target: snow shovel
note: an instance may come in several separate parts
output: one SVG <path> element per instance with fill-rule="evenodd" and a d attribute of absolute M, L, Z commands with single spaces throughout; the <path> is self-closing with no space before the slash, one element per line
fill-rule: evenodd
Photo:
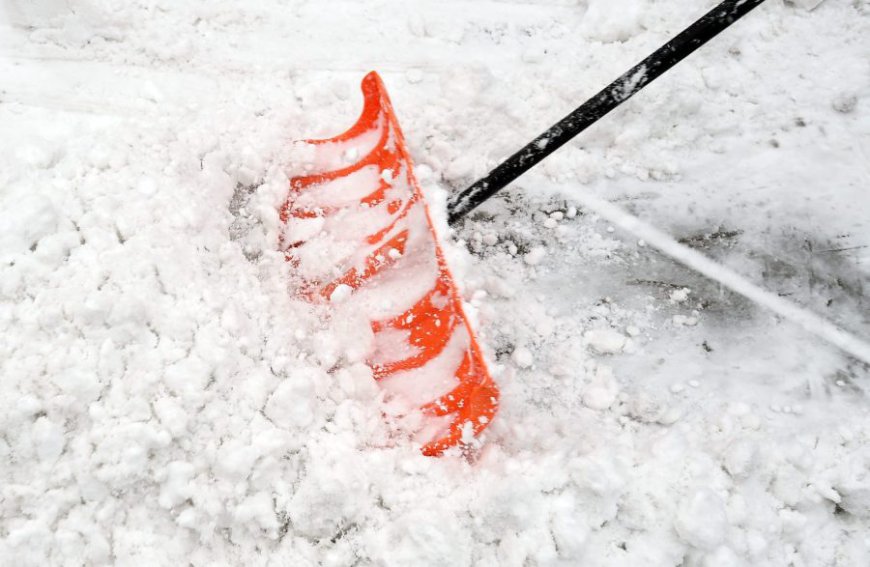
<path fill-rule="evenodd" d="M 312 172 L 291 179 L 290 193 L 279 215 L 284 226 L 279 242 L 287 258 L 307 281 L 305 296 L 316 302 L 357 301 L 354 307 L 367 314 L 375 344 L 368 362 L 375 378 L 387 389 L 414 401 L 436 421 L 421 451 L 434 457 L 457 445 L 471 446 L 493 419 L 498 407 L 498 390 L 489 373 L 445 259 L 426 204 L 412 168 L 412 161 L 381 78 L 372 71 L 363 79 L 364 110 L 354 126 L 335 138 L 307 141 L 313 147 Z M 508 159 L 482 179 L 450 200 L 447 217 L 451 225 L 765 0 L 726 0 Z"/>
<path fill-rule="evenodd" d="M 291 179 L 289 196 L 279 214 L 284 227 L 280 241 L 287 258 L 306 280 L 305 294 L 312 302 L 354 302 L 353 308 L 367 315 L 375 344 L 368 361 L 374 377 L 387 389 L 418 405 L 431 419 L 429 436 L 422 448 L 424 455 L 435 456 L 456 445 L 469 445 L 490 423 L 498 408 L 498 390 L 489 373 L 438 240 L 428 208 L 413 172 L 413 165 L 386 90 L 378 74 L 372 71 L 362 81 L 364 107 L 357 123 L 344 133 L 331 139 L 306 141 L 313 149 L 312 172 Z"/>

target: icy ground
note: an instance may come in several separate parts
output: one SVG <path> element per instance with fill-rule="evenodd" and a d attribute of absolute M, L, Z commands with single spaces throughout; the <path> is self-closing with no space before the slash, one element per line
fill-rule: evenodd
<path fill-rule="evenodd" d="M 575 195 L 585 191 L 609 199 L 761 285 L 824 316 L 858 337 L 870 337 L 867 293 L 870 271 L 870 4 L 865 0 L 785 3 L 771 0 L 479 211 L 454 234 L 453 261 L 502 390 L 502 406 L 478 460 L 424 458 L 390 420 L 365 366 L 350 363 L 353 336 L 291 295 L 297 281 L 276 250 L 277 208 L 286 194 L 292 139 L 335 134 L 351 123 L 359 109 L 358 80 L 371 68 L 384 75 L 423 181 L 430 190 L 462 188 L 714 4 L 708 0 L 257 2 L 150 0 L 0 0 L 0 562 L 4 565 L 467 565 L 860 566 L 870 564 L 870 422 L 867 366 L 668 259 L 579 206 Z"/>

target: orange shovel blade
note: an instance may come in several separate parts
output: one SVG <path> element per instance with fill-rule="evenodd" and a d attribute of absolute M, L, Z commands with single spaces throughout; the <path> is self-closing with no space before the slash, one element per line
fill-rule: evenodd
<path fill-rule="evenodd" d="M 380 77 L 373 71 L 361 81 L 365 107 L 355 125 L 335 138 L 306 141 L 313 146 L 312 171 L 291 179 L 289 197 L 281 209 L 281 248 L 306 281 L 305 294 L 312 302 L 355 301 L 353 307 L 369 321 L 374 339 L 368 363 L 381 385 L 419 405 L 424 413 L 441 424 L 421 451 L 433 457 L 454 446 L 468 444 L 488 426 L 497 411 L 499 392 L 489 373 L 438 240 L 394 111 Z"/>

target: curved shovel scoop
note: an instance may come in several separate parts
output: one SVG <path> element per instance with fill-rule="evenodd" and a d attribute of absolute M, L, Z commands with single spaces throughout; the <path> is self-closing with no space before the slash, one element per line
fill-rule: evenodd
<path fill-rule="evenodd" d="M 304 292 L 311 301 L 338 304 L 365 320 L 358 333 L 373 337 L 367 362 L 382 387 L 418 406 L 428 416 L 424 434 L 423 454 L 435 456 L 454 446 L 469 443 L 485 429 L 498 409 L 498 390 L 490 376 L 441 249 L 402 134 L 383 83 L 374 71 L 361 81 L 365 107 L 355 125 L 336 138 L 307 141 L 313 151 L 309 174 L 292 178 L 289 196 L 281 211 L 281 248 L 306 283 Z"/>

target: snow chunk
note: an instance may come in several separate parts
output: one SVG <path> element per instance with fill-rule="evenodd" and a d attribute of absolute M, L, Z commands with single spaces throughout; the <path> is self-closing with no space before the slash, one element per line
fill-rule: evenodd
<path fill-rule="evenodd" d="M 259 458 L 259 454 L 249 442 L 238 439 L 229 439 L 222 444 L 218 452 L 215 467 L 214 469 L 218 476 L 231 481 L 239 481 L 247 478 L 250 474 L 255 461 Z"/>
<path fill-rule="evenodd" d="M 755 462 L 757 458 L 757 444 L 748 440 L 742 439 L 734 442 L 727 448 L 723 457 L 724 465 L 729 474 L 735 477 L 743 477 L 749 474 L 755 466 Z"/>
<path fill-rule="evenodd" d="M 553 537 L 558 547 L 560 556 L 566 559 L 580 559 L 588 538 L 588 529 L 575 513 L 569 513 L 564 513 L 556 515 L 552 520 L 551 529 Z"/>
<path fill-rule="evenodd" d="M 59 223 L 59 214 L 53 203 L 46 197 L 38 195 L 12 194 L 1 202 L 4 206 L 0 207 L 0 224 L 3 228 L 0 232 L 0 260 L 11 257 L 36 246 L 40 239 L 56 231 Z"/>
<path fill-rule="evenodd" d="M 341 303 L 347 300 L 351 295 L 354 289 L 350 286 L 345 284 L 340 284 L 335 288 L 330 296 L 330 301 L 333 303 Z"/>
<path fill-rule="evenodd" d="M 604 410 L 610 407 L 616 400 L 619 391 L 619 387 L 616 381 L 611 368 L 606 366 L 599 365 L 596 369 L 593 378 L 589 387 L 583 392 L 582 403 L 591 409 L 598 410 Z"/>
<path fill-rule="evenodd" d="M 195 473 L 194 467 L 189 463 L 181 461 L 173 461 L 167 465 L 165 470 L 166 478 L 161 487 L 160 494 L 158 500 L 159 505 L 166 509 L 170 509 L 180 504 L 192 496 L 193 492 L 193 488 L 190 482 Z"/>
<path fill-rule="evenodd" d="M 645 9 L 644 2 L 640 0 L 590 0 L 588 9 L 581 24 L 581 31 L 588 38 L 604 42 L 626 41 L 641 31 L 640 17 Z"/>
<path fill-rule="evenodd" d="M 270 397 L 265 408 L 265 415 L 279 427 L 290 428 L 296 427 L 303 428 L 311 424 L 314 418 L 314 380 L 329 380 L 328 376 L 320 369 L 308 368 L 295 373 L 291 377 L 281 382 Z"/>
<path fill-rule="evenodd" d="M 679 536 L 690 545 L 705 550 L 713 550 L 724 541 L 727 524 L 727 519 L 724 504 L 719 496 L 708 488 L 701 488 L 682 501 L 678 511 L 674 526 Z"/>
<path fill-rule="evenodd" d="M 851 479 L 843 485 L 839 487 L 842 497 L 839 503 L 844 510 L 853 515 L 865 521 L 870 520 L 870 477 L 863 483 Z"/>
<path fill-rule="evenodd" d="M 234 519 L 238 522 L 244 525 L 250 525 L 252 522 L 265 530 L 274 530 L 279 527 L 279 523 L 276 517 L 272 498 L 268 492 L 261 491 L 247 498 L 240 504 L 236 508 L 234 512 Z"/>
<path fill-rule="evenodd" d="M 535 246 L 523 257 L 523 261 L 528 265 L 532 266 L 540 264 L 540 263 L 546 255 L 547 252 L 545 247 L 541 246 Z"/>
<path fill-rule="evenodd" d="M 627 340 L 625 336 L 615 330 L 608 328 L 589 330 L 584 334 L 584 338 L 588 347 L 595 352 L 599 354 L 615 354 L 621 352 L 625 346 Z"/>
<path fill-rule="evenodd" d="M 176 398 L 168 396 L 157 400 L 153 404 L 154 411 L 164 428 L 166 428 L 173 437 L 180 437 L 185 433 L 188 423 L 188 416 L 183 407 Z"/>
<path fill-rule="evenodd" d="M 691 291 L 689 288 L 682 288 L 671 291 L 669 295 L 669 300 L 673 303 L 680 303 L 686 301 Z"/>
<path fill-rule="evenodd" d="M 511 356 L 512 359 L 517 366 L 521 368 L 528 368 L 534 363 L 534 357 L 530 350 L 524 347 L 518 347 L 513 352 Z"/>
<path fill-rule="evenodd" d="M 59 458 L 63 451 L 65 444 L 63 427 L 51 420 L 45 417 L 41 417 L 33 424 L 33 439 L 38 457 L 44 463 L 53 463 Z"/>

